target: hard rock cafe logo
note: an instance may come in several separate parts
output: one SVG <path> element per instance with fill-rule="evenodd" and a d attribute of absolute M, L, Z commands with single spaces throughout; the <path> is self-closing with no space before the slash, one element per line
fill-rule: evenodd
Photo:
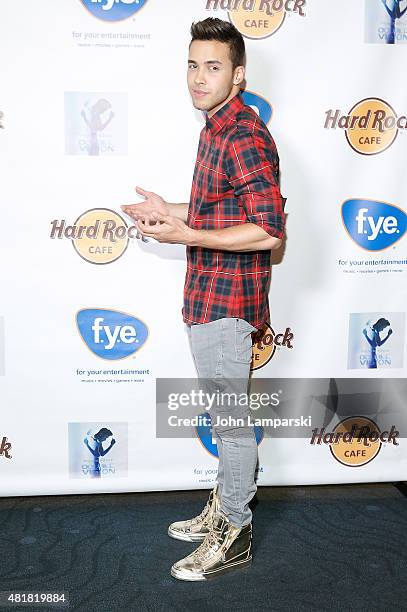
<path fill-rule="evenodd" d="M 305 16 L 305 10 L 306 0 L 207 0 L 206 5 L 206 10 L 227 10 L 229 15 L 230 20 L 243 36 L 254 39 L 260 39 L 265 38 L 273 34 L 282 26 L 287 14 L 297 14 L 301 16 Z"/>
<path fill-rule="evenodd" d="M 356 103 L 347 114 L 343 114 L 340 109 L 330 109 L 326 111 L 324 129 L 344 129 L 348 143 L 354 151 L 363 155 L 373 155 L 383 152 L 391 146 L 397 137 L 398 131 L 407 129 L 407 116 L 398 116 L 394 109 L 385 101 L 379 98 L 366 98 Z"/>
<path fill-rule="evenodd" d="M 326 432 L 325 428 L 317 429 L 312 430 L 312 437 L 309 444 L 316 445 L 324 444 L 329 445 L 332 456 L 343 465 L 351 467 L 359 467 L 365 465 L 374 459 L 378 455 L 383 443 L 387 443 L 398 445 L 397 438 L 399 434 L 394 425 L 388 430 L 382 432 L 374 421 L 366 417 L 358 416 L 346 418 L 336 425 L 332 432 Z"/>
<path fill-rule="evenodd" d="M 276 352 L 277 347 L 293 348 L 292 342 L 294 335 L 288 326 L 283 333 L 276 334 L 270 325 L 266 324 L 253 335 L 252 357 L 251 366 L 252 371 L 259 369 L 268 363 Z"/>
<path fill-rule="evenodd" d="M 128 226 L 126 222 L 117 212 L 103 208 L 95 208 L 82 213 L 72 225 L 68 224 L 65 219 L 51 221 L 50 239 L 70 239 L 78 255 L 88 262 L 95 264 L 109 264 L 120 258 L 127 248 L 129 241 L 140 236 L 135 226 Z"/>
<path fill-rule="evenodd" d="M 0 442 L 0 457 L 3 457 L 11 460 L 12 456 L 11 452 L 12 446 L 11 442 L 9 442 L 7 437 L 3 436 Z"/>

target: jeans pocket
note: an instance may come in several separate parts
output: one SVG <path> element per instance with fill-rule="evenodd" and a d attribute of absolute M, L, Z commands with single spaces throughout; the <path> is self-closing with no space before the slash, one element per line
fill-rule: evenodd
<path fill-rule="evenodd" d="M 252 356 L 252 333 L 257 330 L 244 319 L 236 318 L 235 321 L 235 350 L 236 360 L 242 363 L 250 364 Z"/>

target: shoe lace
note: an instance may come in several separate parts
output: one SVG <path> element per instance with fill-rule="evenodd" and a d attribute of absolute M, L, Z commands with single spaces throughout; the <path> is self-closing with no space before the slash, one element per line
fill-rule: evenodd
<path fill-rule="evenodd" d="M 191 519 L 190 520 L 190 524 L 192 525 L 202 521 L 209 509 L 209 502 L 208 500 L 204 508 L 199 515 Z"/>
<path fill-rule="evenodd" d="M 205 558 L 214 547 L 216 551 L 219 546 L 219 534 L 216 530 L 212 529 L 206 536 L 204 540 L 200 546 L 195 550 L 193 554 L 195 559 L 198 561 Z"/>

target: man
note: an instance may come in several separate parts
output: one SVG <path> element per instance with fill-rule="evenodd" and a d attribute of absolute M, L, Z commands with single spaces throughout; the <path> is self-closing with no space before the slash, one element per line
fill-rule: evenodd
<path fill-rule="evenodd" d="M 243 102 L 240 87 L 245 77 L 245 48 L 242 36 L 231 23 L 215 18 L 208 18 L 192 25 L 188 64 L 188 86 L 194 106 L 205 113 L 206 122 L 201 132 L 189 204 L 169 204 L 155 193 L 135 188 L 146 199 L 141 203 L 122 207 L 125 212 L 134 218 L 141 234 L 164 243 L 186 244 L 187 264 L 182 313 L 198 375 L 206 390 L 214 391 L 221 386 L 223 392 L 247 392 L 251 361 L 252 335 L 269 319 L 270 252 L 281 245 L 285 226 L 284 203 L 278 185 L 278 155 L 273 139 L 258 114 Z M 257 448 L 253 427 L 247 421 L 249 408 L 237 405 L 227 406 L 215 404 L 211 410 L 212 430 L 217 443 L 219 462 L 217 482 L 204 509 L 196 518 L 171 524 L 168 531 L 170 537 L 202 543 L 193 553 L 172 566 L 171 573 L 175 578 L 186 580 L 205 580 L 231 569 L 243 568 L 251 562 L 251 514 L 249 503 L 256 491 L 255 476 Z M 236 422 L 222 418 L 222 424 L 216 425 L 219 416 L 236 418 Z"/>

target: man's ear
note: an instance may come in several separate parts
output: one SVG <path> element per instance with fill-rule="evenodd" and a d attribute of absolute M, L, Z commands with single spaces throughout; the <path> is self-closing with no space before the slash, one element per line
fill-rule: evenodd
<path fill-rule="evenodd" d="M 233 80 L 234 84 L 240 84 L 243 82 L 245 75 L 245 70 L 243 66 L 238 66 L 235 71 L 234 79 Z"/>

